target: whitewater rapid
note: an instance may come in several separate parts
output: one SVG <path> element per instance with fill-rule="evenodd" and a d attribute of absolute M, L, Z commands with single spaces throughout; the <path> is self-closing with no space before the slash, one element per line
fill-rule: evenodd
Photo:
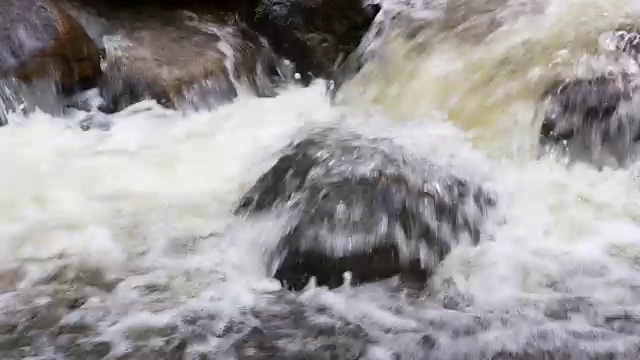
<path fill-rule="evenodd" d="M 577 359 L 609 354 L 631 359 L 640 356 L 637 341 L 640 329 L 640 164 L 623 169 L 597 169 L 586 164 L 570 165 L 550 154 L 537 158 L 532 146 L 537 136 L 529 75 L 558 54 L 566 55 L 568 44 L 578 49 L 588 37 L 638 10 L 633 1 L 553 1 L 545 17 L 523 18 L 488 42 L 462 49 L 446 46 L 433 53 L 405 57 L 402 41 L 388 48 L 398 53 L 377 61 L 346 87 L 341 100 L 334 104 L 326 94 L 326 84 L 320 80 L 307 88 L 289 87 L 273 98 L 244 97 L 210 111 L 182 112 L 164 109 L 148 100 L 111 116 L 77 112 L 60 118 L 38 111 L 27 116 L 12 113 L 9 126 L 0 128 L 0 258 L 0 323 L 22 319 L 26 310 L 56 300 L 62 294 L 81 292 L 87 301 L 80 309 L 65 315 L 65 322 L 84 321 L 94 329 L 80 338 L 111 342 L 111 355 L 125 354 L 136 346 L 133 333 L 137 328 L 147 346 L 163 336 L 162 329 L 189 334 L 189 316 L 200 316 L 209 335 L 188 349 L 193 358 L 202 351 L 220 359 L 234 358 L 225 352 L 241 334 L 226 331 L 239 323 L 250 327 L 266 320 L 260 316 L 289 317 L 300 306 L 313 321 L 349 325 L 345 338 L 366 343 L 360 359 L 490 359 L 502 354 L 566 354 Z M 333 290 L 311 287 L 299 295 L 283 295 L 277 282 L 269 277 L 264 258 L 282 232 L 277 216 L 248 221 L 231 214 L 241 196 L 277 158 L 278 151 L 302 131 L 327 125 L 337 125 L 366 135 L 391 138 L 408 152 L 452 169 L 496 191 L 499 209 L 490 221 L 490 232 L 477 247 L 459 246 L 443 262 L 424 293 L 416 294 L 395 289 L 394 280 Z M 283 328 L 284 346 L 293 350 L 321 345 L 322 341 Z M 83 130 L 80 125 L 89 116 L 99 116 L 106 129 Z M 45 341 L 29 350 L 40 354 L 55 353 L 53 345 Z M 533 46 L 524 52 L 513 53 L 525 39 Z M 108 291 L 84 290 L 87 281 Z M 390 72 L 397 76 L 373 75 L 376 71 Z M 495 102 L 490 96 L 508 84 L 498 96 Z M 541 54 L 531 63 L 525 62 L 533 54 Z"/>

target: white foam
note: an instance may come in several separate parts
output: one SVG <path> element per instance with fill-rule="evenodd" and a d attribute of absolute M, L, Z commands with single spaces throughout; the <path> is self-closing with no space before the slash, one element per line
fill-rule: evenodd
<path fill-rule="evenodd" d="M 548 42 L 559 51 L 556 41 L 585 40 L 591 19 L 601 28 L 637 7 L 634 1 L 588 0 L 554 1 L 544 17 L 526 18 L 481 47 L 482 53 L 460 51 L 458 60 L 466 71 L 443 88 L 432 79 L 460 70 L 436 64 L 453 48 L 447 46 L 427 60 L 402 66 L 385 69 L 398 75 L 395 83 L 370 84 L 381 107 L 367 107 L 368 115 L 354 108 L 331 107 L 321 82 L 305 89 L 291 88 L 274 98 L 242 98 L 209 112 L 181 113 L 165 110 L 151 102 L 139 103 L 109 119 L 114 123 L 109 132 L 78 130 L 73 119 L 54 118 L 39 111 L 26 119 L 14 114 L 10 125 L 0 130 L 0 264 L 29 266 L 22 285 L 24 290 L 63 264 L 95 267 L 124 280 L 113 293 L 92 299 L 86 306 L 105 309 L 111 314 L 103 335 L 117 340 L 131 324 L 165 325 L 189 309 L 202 308 L 233 318 L 244 316 L 242 310 L 267 304 L 261 296 L 279 289 L 267 276 L 263 254 L 278 236 L 278 225 L 267 220 L 248 223 L 231 215 L 236 201 L 273 162 L 277 152 L 302 127 L 338 122 L 367 134 L 392 137 L 412 153 L 425 155 L 439 163 L 481 179 L 498 191 L 499 218 L 492 228 L 492 240 L 475 247 L 459 247 L 441 265 L 428 293 L 421 298 L 400 297 L 380 284 L 335 290 L 312 288 L 300 300 L 310 306 L 325 305 L 337 316 L 362 325 L 378 342 L 368 355 L 379 360 L 389 358 L 393 352 L 411 353 L 412 331 L 434 332 L 440 344 L 453 344 L 442 357 L 524 344 L 532 332 L 542 327 L 566 341 L 570 329 L 590 329 L 590 322 L 577 316 L 560 323 L 545 320 L 544 310 L 551 302 L 564 297 L 589 298 L 599 310 L 636 308 L 638 279 L 640 199 L 638 168 L 599 171 L 581 164 L 569 168 L 551 156 L 535 161 L 531 155 L 513 156 L 510 149 L 537 136 L 530 122 L 534 108 L 527 102 L 514 104 L 516 109 L 466 111 L 474 116 L 469 129 L 446 117 L 448 110 L 434 98 L 443 94 L 462 99 L 472 91 L 472 101 L 489 99 L 496 87 L 465 87 L 464 79 L 475 71 L 472 65 L 480 58 L 500 81 L 527 82 L 530 72 L 515 78 L 510 67 L 500 63 L 501 56 L 531 39 L 541 46 Z M 495 121 L 499 126 L 491 130 L 492 140 L 509 145 L 509 151 L 488 152 L 492 144 L 473 144 L 473 131 Z M 480 320 L 488 322 L 486 334 L 457 341 L 453 334 Z M 592 346 L 624 346 L 627 339 L 622 335 Z M 445 310 L 441 304 L 454 297 L 463 311 Z M 163 289 L 156 294 L 145 293 L 144 285 Z M 600 23 L 595 20 L 603 9 L 611 10 Z M 513 123 L 518 123 L 516 131 L 504 131 Z M 392 117 L 397 109 L 409 116 Z"/>

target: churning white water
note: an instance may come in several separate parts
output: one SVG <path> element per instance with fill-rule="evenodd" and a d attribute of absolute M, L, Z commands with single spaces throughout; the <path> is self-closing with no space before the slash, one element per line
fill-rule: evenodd
<path fill-rule="evenodd" d="M 62 118 L 40 113 L 10 116 L 10 125 L 0 128 L 0 281 L 0 351 L 21 346 L 19 336 L 32 328 L 46 330 L 49 321 L 78 326 L 79 330 L 55 330 L 71 334 L 67 341 L 91 344 L 110 343 L 105 353 L 114 358 L 141 349 L 148 359 L 153 350 L 177 347 L 171 341 L 187 338 L 189 358 L 204 354 L 218 360 L 238 357 L 230 350 L 252 327 L 259 327 L 282 348 L 305 359 L 331 345 L 340 359 L 441 359 L 638 358 L 640 352 L 640 164 L 623 169 L 597 169 L 585 164 L 569 165 L 550 154 L 538 159 L 528 150 L 538 131 L 535 123 L 532 73 L 543 73 L 558 56 L 584 55 L 599 33 L 629 19 L 639 7 L 634 0 L 557 1 L 512 20 L 491 37 L 456 48 L 453 40 L 433 35 L 440 43 L 424 45 L 437 50 L 418 50 L 395 38 L 404 28 L 394 29 L 378 59 L 343 89 L 342 101 L 333 105 L 320 81 L 307 88 L 289 87 L 273 98 L 243 97 L 209 112 L 185 113 L 163 109 L 152 102 L 143 102 L 101 120 L 109 130 L 82 131 L 78 125 L 88 114 L 80 112 Z M 281 292 L 279 283 L 269 278 L 265 257 L 281 233 L 278 217 L 244 220 L 231 214 L 241 196 L 275 160 L 280 149 L 302 130 L 330 124 L 352 129 L 367 135 L 391 138 L 408 151 L 482 182 L 498 193 L 498 209 L 486 238 L 476 247 L 458 246 L 441 264 L 426 291 L 418 294 L 395 289 L 394 280 L 333 290 L 312 287 L 297 295 Z M 23 356 L 60 357 L 61 340 L 38 333 L 22 351 Z M 335 328 L 332 333 L 312 328 L 329 324 Z M 85 300 L 78 308 L 72 304 L 79 297 Z M 531 3 L 513 1 L 511 7 Z"/>

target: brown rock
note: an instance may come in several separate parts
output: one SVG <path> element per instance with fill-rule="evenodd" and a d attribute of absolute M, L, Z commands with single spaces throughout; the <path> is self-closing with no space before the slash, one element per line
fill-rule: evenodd
<path fill-rule="evenodd" d="M 186 95 L 189 90 L 195 86 L 205 87 L 210 84 L 215 96 L 227 100 L 236 96 L 236 92 L 225 65 L 226 55 L 217 47 L 220 38 L 217 34 L 205 32 L 187 24 L 178 14 L 161 11 L 147 12 L 143 14 L 125 11 L 110 15 L 108 22 L 117 29 L 114 38 L 106 43 L 106 80 L 102 88 L 105 99 L 117 110 L 146 98 L 154 99 L 168 107 L 175 107 Z"/>
<path fill-rule="evenodd" d="M 315 77 L 325 78 L 329 76 L 336 65 L 355 50 L 375 17 L 382 8 L 377 4 L 368 4 L 363 0 L 219 0 L 213 1 L 191 0 L 138 0 L 134 2 L 122 0 L 75 0 L 86 3 L 89 7 L 107 6 L 120 11 L 125 9 L 147 14 L 157 9 L 172 10 L 188 10 L 202 14 L 227 14 L 231 17 L 240 21 L 254 32 L 265 38 L 276 54 L 293 62 L 293 67 L 300 75 L 303 83 L 308 83 Z M 257 43 L 246 38 L 242 38 L 250 43 L 252 47 L 256 47 Z M 244 37 L 247 29 L 238 29 Z M 228 18 L 222 21 L 228 23 Z"/>
<path fill-rule="evenodd" d="M 68 91 L 95 86 L 100 74 L 100 59 L 98 49 L 79 23 L 52 0 L 4 0 L 0 5 L 0 13 L 4 20 L 0 24 L 0 74 L 15 76 L 24 81 L 30 82 L 53 75 L 63 90 Z"/>
<path fill-rule="evenodd" d="M 141 7 L 85 1 L 83 6 L 92 10 L 100 18 L 106 21 L 110 29 L 104 39 L 105 53 L 104 80 L 101 86 L 101 93 L 106 102 L 105 111 L 118 111 L 141 100 L 152 99 L 169 108 L 213 106 L 232 100 L 237 96 L 239 84 L 261 96 L 276 95 L 270 77 L 264 74 L 277 75 L 276 59 L 255 33 L 235 21 L 233 16 L 217 9 L 186 6 L 190 11 L 181 11 L 171 7 L 151 6 Z"/>

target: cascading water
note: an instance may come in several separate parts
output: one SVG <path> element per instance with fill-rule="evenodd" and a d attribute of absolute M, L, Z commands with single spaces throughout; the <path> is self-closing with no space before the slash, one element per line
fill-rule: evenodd
<path fill-rule="evenodd" d="M 306 88 L 290 86 L 269 99 L 243 94 L 233 102 L 208 111 L 190 112 L 167 110 L 148 100 L 111 115 L 80 111 L 53 116 L 38 110 L 22 113 L 17 93 L 0 91 L 0 118 L 6 110 L 9 125 L 0 129 L 0 271 L 0 357 L 4 359 L 185 358 L 194 359 L 633 359 L 640 357 L 640 186 L 637 162 L 623 168 L 598 168 L 581 162 L 569 165 L 553 152 L 537 157 L 539 122 L 536 117 L 537 97 L 556 74 L 575 74 L 599 67 L 584 57 L 597 51 L 599 35 L 623 24 L 640 24 L 640 4 L 633 0 L 513 0 L 491 8 L 469 8 L 469 14 L 447 13 L 442 1 L 411 4 L 395 2 L 379 15 L 379 36 L 372 37 L 361 71 L 340 86 L 332 100 L 322 80 Z M 496 204 L 478 245 L 460 244 L 452 248 L 422 291 L 403 289 L 394 278 L 357 286 L 344 285 L 334 289 L 310 286 L 298 293 L 284 291 L 268 271 L 268 260 L 289 219 L 276 211 L 246 218 L 233 214 L 241 198 L 276 161 L 282 149 L 304 129 L 336 127 L 359 133 L 364 138 L 388 138 L 414 159 L 423 159 L 496 192 Z M 83 131 L 87 117 L 106 125 Z"/>

